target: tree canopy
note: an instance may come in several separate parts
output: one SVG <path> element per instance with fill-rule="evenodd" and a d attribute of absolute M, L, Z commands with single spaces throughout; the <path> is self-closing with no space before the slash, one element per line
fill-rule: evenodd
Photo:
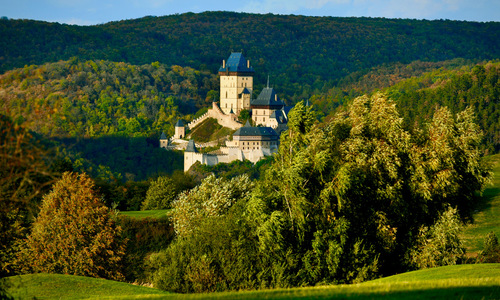
<path fill-rule="evenodd" d="M 109 208 L 105 206 L 96 192 L 91 178 L 84 174 L 65 173 L 60 180 L 55 183 L 51 192 L 44 196 L 40 212 L 32 226 L 31 232 L 26 241 L 20 254 L 20 263 L 23 269 L 28 272 L 43 272 L 98 277 L 118 280 L 123 279 L 121 260 L 125 253 L 125 242 L 121 237 L 121 228 L 117 226 Z"/>

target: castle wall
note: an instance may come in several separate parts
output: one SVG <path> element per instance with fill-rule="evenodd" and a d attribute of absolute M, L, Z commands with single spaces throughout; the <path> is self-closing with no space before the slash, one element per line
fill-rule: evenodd
<path fill-rule="evenodd" d="M 194 120 L 186 126 L 191 129 L 195 127 L 208 118 L 212 118 L 216 119 L 221 126 L 227 127 L 235 130 L 243 126 L 237 120 L 237 116 L 234 114 L 224 114 L 217 104 L 214 101 L 212 108 L 206 113 L 200 117 Z"/>

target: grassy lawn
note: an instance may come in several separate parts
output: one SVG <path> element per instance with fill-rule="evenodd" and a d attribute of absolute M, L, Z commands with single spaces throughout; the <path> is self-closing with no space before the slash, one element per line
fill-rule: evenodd
<path fill-rule="evenodd" d="M 144 211 L 122 211 L 118 214 L 134 218 L 144 218 L 148 217 L 153 218 L 159 218 L 166 217 L 168 212 L 171 210 L 146 210 Z"/>
<path fill-rule="evenodd" d="M 106 299 L 142 299 L 147 298 L 164 299 L 347 299 L 429 299 L 433 298 L 446 299 L 498 299 L 500 294 L 500 264 L 482 264 L 480 265 L 463 265 L 443 267 L 406 273 L 359 284 L 349 285 L 334 285 L 302 288 L 282 289 L 204 294 L 170 294 L 151 288 L 135 286 L 124 283 L 76 276 L 40 274 L 18 276 L 7 278 L 11 285 L 8 291 L 13 296 L 17 298 L 72 299 L 93 298 Z"/>
<path fill-rule="evenodd" d="M 488 157 L 487 160 L 493 165 L 494 176 L 492 185 L 487 186 L 483 194 L 482 202 L 478 210 L 474 215 L 474 223 L 467 226 L 464 231 L 461 237 L 464 242 L 469 254 L 476 254 L 483 249 L 484 240 L 488 233 L 492 231 L 500 238 L 500 154 L 499 154 Z"/>
<path fill-rule="evenodd" d="M 7 285 L 7 290 L 10 296 L 16 299 L 47 299 L 74 299 L 95 298 L 129 296 L 133 295 L 138 297 L 148 295 L 166 295 L 167 293 L 161 290 L 108 280 L 78 276 L 51 274 L 33 274 L 5 278 Z"/>

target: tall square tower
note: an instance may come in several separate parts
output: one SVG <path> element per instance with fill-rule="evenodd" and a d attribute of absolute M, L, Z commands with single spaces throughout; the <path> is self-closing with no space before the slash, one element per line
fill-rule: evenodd
<path fill-rule="evenodd" d="M 219 68 L 220 84 L 220 109 L 226 114 L 234 113 L 234 114 L 238 115 L 242 109 L 250 109 L 250 102 L 253 89 L 253 80 L 254 70 L 250 65 L 250 61 L 246 60 L 242 54 L 243 53 L 231 53 L 231 54 L 227 61 L 224 60 L 220 69 Z"/>

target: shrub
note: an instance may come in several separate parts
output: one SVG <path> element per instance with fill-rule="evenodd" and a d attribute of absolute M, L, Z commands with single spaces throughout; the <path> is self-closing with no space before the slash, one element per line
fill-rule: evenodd
<path fill-rule="evenodd" d="M 484 248 L 478 256 L 478 262 L 483 263 L 500 263 L 500 245 L 498 241 L 498 239 L 494 232 L 490 232 L 487 236 L 485 240 L 485 243 Z"/>

